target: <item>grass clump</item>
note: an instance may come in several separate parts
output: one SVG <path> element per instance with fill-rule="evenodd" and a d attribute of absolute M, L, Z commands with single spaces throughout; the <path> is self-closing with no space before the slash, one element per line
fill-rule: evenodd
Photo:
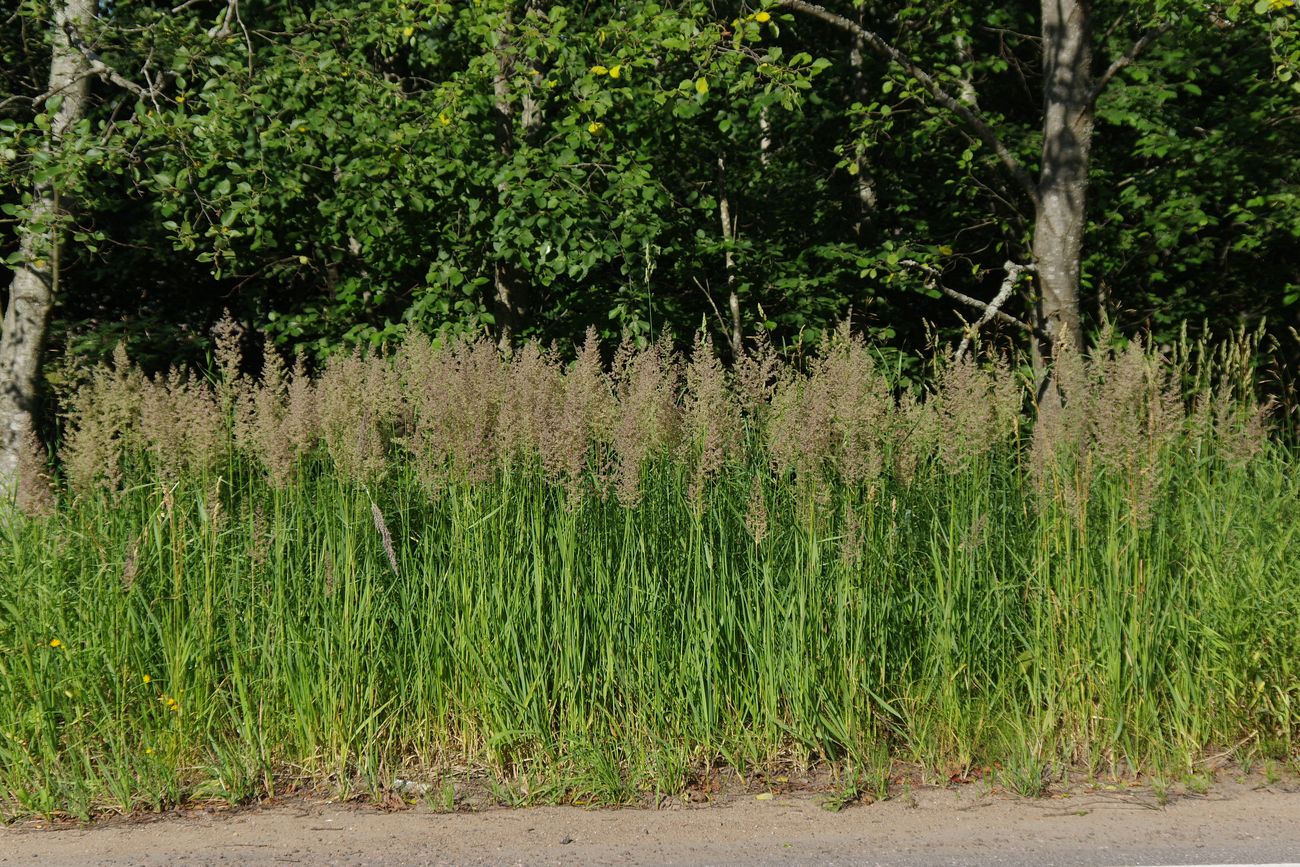
<path fill-rule="evenodd" d="M 681 791 L 702 766 L 747 774 L 788 764 L 834 763 L 852 794 L 887 791 L 891 758 L 949 772 L 996 766 L 1013 789 L 1036 794 L 1065 768 L 1110 771 L 1193 766 L 1208 751 L 1252 739 L 1276 763 L 1296 755 L 1300 698 L 1300 479 L 1292 453 L 1269 438 L 1243 373 L 1213 359 L 1164 358 L 1139 344 L 1057 362 L 1064 405 L 1030 423 L 1020 410 L 1031 398 L 1006 362 L 947 359 L 925 396 L 897 392 L 862 343 L 842 332 L 802 371 L 761 346 L 725 369 L 703 339 L 682 359 L 667 345 L 620 348 L 608 368 L 592 338 L 569 365 L 537 345 L 503 358 L 490 343 L 412 340 L 391 356 L 340 356 L 313 378 L 268 350 L 261 377 L 244 377 L 228 334 L 212 381 L 177 372 L 149 379 L 124 357 L 92 373 L 69 412 L 61 500 L 28 520 L 4 522 L 0 590 L 0 780 L 16 812 L 91 814 L 214 798 L 238 802 L 301 787 L 376 794 L 397 779 L 438 781 L 438 799 L 453 805 L 457 780 L 483 773 L 512 798 L 621 803 Z"/>

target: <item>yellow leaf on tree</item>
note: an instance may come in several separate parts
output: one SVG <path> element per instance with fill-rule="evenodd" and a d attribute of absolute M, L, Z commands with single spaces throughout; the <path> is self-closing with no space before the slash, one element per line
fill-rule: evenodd
<path fill-rule="evenodd" d="M 702 95 L 708 93 L 709 89 L 709 84 L 707 78 L 701 77 L 695 81 L 695 89 L 697 93 Z"/>

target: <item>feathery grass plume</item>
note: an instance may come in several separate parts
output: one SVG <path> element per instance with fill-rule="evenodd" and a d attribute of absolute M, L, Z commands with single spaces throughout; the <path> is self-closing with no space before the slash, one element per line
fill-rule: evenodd
<path fill-rule="evenodd" d="M 288 385 L 287 374 L 282 357 L 268 337 L 264 344 L 262 372 L 258 381 L 249 391 L 246 398 L 247 408 L 242 414 L 248 421 L 236 429 L 236 445 L 261 464 L 273 486 L 282 489 L 290 480 L 295 458 L 295 448 L 286 428 Z"/>
<path fill-rule="evenodd" d="M 1202 380 L 1215 383 L 1208 404 L 1216 453 L 1231 466 L 1240 467 L 1245 465 L 1265 447 L 1269 433 L 1269 418 L 1275 406 L 1272 400 L 1261 403 L 1256 392 L 1256 370 L 1262 331 L 1248 332 L 1243 327 L 1233 337 L 1220 343 L 1207 359 Z"/>
<path fill-rule="evenodd" d="M 393 545 L 392 537 L 379 505 L 371 501 L 373 523 L 381 538 L 381 542 L 394 576 L 401 577 L 396 554 Z"/>
<path fill-rule="evenodd" d="M 16 504 L 19 510 L 29 518 L 42 519 L 52 516 L 57 508 L 57 500 L 45 457 L 45 451 L 31 429 L 24 429 L 21 433 L 18 450 Z"/>
<path fill-rule="evenodd" d="M 852 334 L 846 321 L 823 344 L 806 375 L 780 383 L 773 398 L 768 428 L 769 449 L 778 471 L 794 471 L 799 486 L 823 505 L 829 502 L 829 488 L 836 479 L 848 485 L 871 484 L 881 476 L 894 425 L 895 403 L 889 386 L 877 368 L 861 338 Z"/>
<path fill-rule="evenodd" d="M 971 353 L 959 355 L 949 354 L 938 373 L 936 390 L 933 398 L 938 426 L 938 456 L 949 472 L 957 472 L 979 460 L 1012 438 L 1019 422 L 1022 399 L 1022 393 L 1007 362 L 1001 358 L 994 358 L 989 369 L 982 369 Z"/>
<path fill-rule="evenodd" d="M 363 355 L 359 348 L 352 353 L 333 356 L 327 363 L 317 383 L 321 432 L 329 455 L 340 475 L 356 483 L 371 484 L 382 478 L 388 470 L 385 434 L 396 413 L 398 388 L 392 367 L 386 359 L 376 355 Z"/>
<path fill-rule="evenodd" d="M 1091 466 L 1084 459 L 1088 440 L 1087 429 L 1091 396 L 1091 384 L 1086 359 L 1069 341 L 1062 341 L 1056 348 L 1052 371 L 1052 384 L 1060 398 L 1060 403 L 1051 395 L 1037 405 L 1030 450 L 1030 472 L 1040 493 L 1050 498 L 1055 498 L 1068 506 L 1072 514 L 1081 515 L 1091 483 Z"/>
<path fill-rule="evenodd" d="M 243 371 L 243 341 L 245 330 L 226 310 L 212 330 L 217 379 L 216 394 L 219 408 L 222 416 L 228 426 L 232 439 L 247 439 L 247 429 L 253 425 L 252 384 Z"/>
<path fill-rule="evenodd" d="M 215 393 L 211 386 L 191 373 L 173 367 L 166 376 L 160 375 L 144 380 L 141 385 L 139 416 L 139 432 L 157 470 L 169 481 L 175 481 L 187 475 L 203 475 L 216 466 L 225 453 L 226 429 Z"/>
<path fill-rule="evenodd" d="M 1100 345 L 1094 352 L 1089 365 L 1094 389 L 1088 400 L 1089 462 L 1098 472 L 1123 482 L 1134 518 L 1142 525 L 1149 520 L 1154 502 L 1165 482 L 1162 471 L 1167 464 L 1164 452 L 1179 436 L 1182 418 L 1180 400 L 1167 381 L 1165 360 L 1158 354 L 1145 348 L 1140 338 L 1136 338 L 1120 353 L 1111 345 Z"/>
<path fill-rule="evenodd" d="M 895 479 L 904 486 L 910 485 L 918 472 L 937 450 L 939 439 L 939 426 L 935 402 L 925 401 L 910 392 L 904 391 L 897 400 L 890 437 L 890 468 Z"/>
<path fill-rule="evenodd" d="M 564 376 L 562 367 L 554 353 L 543 348 L 534 340 L 528 342 L 514 353 L 507 365 L 506 378 L 498 422 L 499 452 L 502 464 L 521 468 L 540 467 L 544 440 L 561 419 L 564 395 Z"/>
<path fill-rule="evenodd" d="M 678 453 L 692 475 L 688 494 L 692 502 L 699 504 L 706 486 L 722 469 L 729 457 L 737 453 L 744 440 L 739 406 L 728 384 L 726 372 L 716 354 L 713 342 L 704 331 L 697 332 L 685 377 L 686 383 L 682 411 L 682 441 Z"/>
<path fill-rule="evenodd" d="M 315 384 L 307 373 L 305 357 L 301 353 L 296 356 L 286 395 L 287 407 L 283 423 L 284 434 L 291 444 L 296 456 L 305 456 L 314 448 L 320 436 L 320 428 L 317 406 L 318 399 Z"/>
<path fill-rule="evenodd" d="M 583 346 L 563 377 L 562 410 L 556 424 L 544 431 L 539 442 L 543 467 L 550 481 L 563 487 L 570 505 L 577 505 L 591 483 L 599 490 L 604 489 L 609 471 L 608 445 L 617 409 L 612 385 L 603 368 L 598 337 L 594 328 L 588 328 Z"/>
<path fill-rule="evenodd" d="M 61 456 L 70 488 L 75 494 L 86 495 L 99 488 L 115 492 L 122 482 L 127 457 L 138 447 L 138 427 L 140 400 L 145 378 L 128 360 L 124 346 L 120 344 L 114 349 L 112 365 L 99 364 L 73 396 L 66 413 L 68 425 Z"/>
<path fill-rule="evenodd" d="M 433 490 L 450 481 L 481 482 L 491 479 L 498 465 L 500 439 L 498 423 L 506 382 L 506 367 L 498 348 L 487 339 L 454 337 L 446 344 L 437 343 L 419 335 L 406 340 L 398 360 L 411 409 L 411 436 L 409 444 L 419 463 L 421 477 Z"/>
<path fill-rule="evenodd" d="M 756 427 L 761 428 L 765 423 L 772 399 L 780 383 L 789 378 L 791 373 L 774 348 L 767 332 L 761 330 L 752 338 L 753 348 L 742 347 L 734 361 L 732 372 L 735 396 L 745 416 Z"/>
<path fill-rule="evenodd" d="M 681 375 L 677 358 L 671 347 L 670 338 L 665 334 L 659 341 L 638 352 L 630 337 L 626 335 L 616 353 L 613 368 L 613 379 L 617 404 L 617 417 L 613 430 L 613 449 L 618 461 L 616 491 L 619 500 L 625 507 L 632 508 L 640 503 L 642 473 L 648 461 L 657 456 L 670 453 L 676 444 L 680 426 L 680 412 L 677 400 Z"/>

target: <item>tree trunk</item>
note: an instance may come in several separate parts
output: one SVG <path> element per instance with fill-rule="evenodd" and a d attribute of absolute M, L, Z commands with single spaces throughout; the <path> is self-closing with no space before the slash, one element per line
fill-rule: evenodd
<path fill-rule="evenodd" d="M 743 333 L 741 311 L 736 287 L 734 254 L 733 247 L 736 223 L 732 211 L 727 189 L 725 162 L 724 157 L 718 157 L 719 213 L 723 238 L 726 245 L 724 263 L 728 293 L 728 304 L 731 321 L 729 339 L 733 354 L 737 356 L 742 350 Z"/>
<path fill-rule="evenodd" d="M 1043 142 L 1033 245 L 1040 290 L 1036 324 L 1047 337 L 1036 349 L 1036 358 L 1044 365 L 1051 361 L 1052 347 L 1065 342 L 1080 350 L 1083 346 L 1079 297 L 1081 255 L 1086 222 L 1086 196 L 1093 125 L 1092 92 L 1091 12 L 1088 0 L 1042 0 L 1044 91 Z"/>
<path fill-rule="evenodd" d="M 856 189 L 858 201 L 858 219 L 853 226 L 855 234 L 860 237 L 873 221 L 878 204 L 878 199 L 870 159 L 865 142 L 860 142 L 856 147 L 854 160 Z M 865 75 L 865 41 L 859 34 L 853 34 L 850 58 L 855 98 L 865 106 L 871 102 Z M 858 12 L 860 24 L 865 24 L 866 9 L 864 5 Z"/>
<path fill-rule="evenodd" d="M 12 279 L 0 337 L 0 502 L 11 500 L 24 480 L 19 478 L 20 453 L 27 437 L 35 432 L 34 415 L 37 404 L 37 389 L 48 320 L 55 300 L 58 277 L 58 263 L 62 239 L 57 224 L 59 213 L 58 191 L 48 182 L 37 182 L 34 188 L 32 204 L 20 232 L 19 260 Z M 51 155 L 60 149 L 65 132 L 85 115 L 88 94 L 88 62 L 82 53 L 70 43 L 69 28 L 83 30 L 93 16 L 95 0 L 66 0 L 55 4 L 51 24 L 53 31 L 48 93 L 63 97 L 43 144 Z"/>
<path fill-rule="evenodd" d="M 507 9 L 497 30 L 494 51 L 497 68 L 494 80 L 494 106 L 497 117 L 496 132 L 498 151 L 503 164 L 513 159 L 515 148 L 515 122 L 512 102 L 511 83 L 514 73 L 514 59 L 511 41 L 513 24 L 511 12 Z M 513 264 L 503 259 L 494 262 L 494 290 L 493 305 L 499 339 L 498 346 L 504 353 L 509 353 L 525 314 L 525 279 Z M 526 128 L 538 125 L 540 118 L 538 108 L 530 96 L 525 96 L 523 108 L 523 122 Z M 504 179 L 497 186 L 503 207 L 508 196 L 508 185 Z"/>

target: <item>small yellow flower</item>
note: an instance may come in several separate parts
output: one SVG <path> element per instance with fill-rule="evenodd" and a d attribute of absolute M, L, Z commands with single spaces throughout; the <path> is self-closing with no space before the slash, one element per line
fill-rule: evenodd
<path fill-rule="evenodd" d="M 411 26 L 407 26 L 402 30 L 403 37 L 408 38 L 412 36 L 414 32 L 414 28 Z"/>
<path fill-rule="evenodd" d="M 771 15 L 765 11 L 760 11 L 754 16 L 754 20 L 760 23 L 766 23 L 771 20 Z"/>
<path fill-rule="evenodd" d="M 608 71 L 609 76 L 613 79 L 617 79 L 621 77 L 621 65 L 615 65 L 610 67 Z"/>
<path fill-rule="evenodd" d="M 186 97 L 182 94 L 175 98 L 176 103 L 182 104 L 186 101 Z"/>
<path fill-rule="evenodd" d="M 146 748 L 145 752 L 146 752 L 147 755 L 151 755 L 155 752 L 153 748 Z"/>
<path fill-rule="evenodd" d="M 593 121 L 588 125 L 587 129 L 592 135 L 596 135 L 602 132 L 604 128 L 604 123 Z"/>
<path fill-rule="evenodd" d="M 58 648 L 62 646 L 61 640 L 57 638 L 50 639 L 49 646 L 52 648 Z"/>
<path fill-rule="evenodd" d="M 439 122 L 444 126 L 450 125 L 451 121 L 450 116 L 444 112 L 439 114 Z"/>
<path fill-rule="evenodd" d="M 148 684 L 152 682 L 152 677 L 148 674 L 144 674 L 142 677 L 142 681 L 144 684 Z"/>
<path fill-rule="evenodd" d="M 609 74 L 609 70 L 607 67 L 598 64 L 591 67 L 590 71 L 594 74 L 598 76 Z"/>

